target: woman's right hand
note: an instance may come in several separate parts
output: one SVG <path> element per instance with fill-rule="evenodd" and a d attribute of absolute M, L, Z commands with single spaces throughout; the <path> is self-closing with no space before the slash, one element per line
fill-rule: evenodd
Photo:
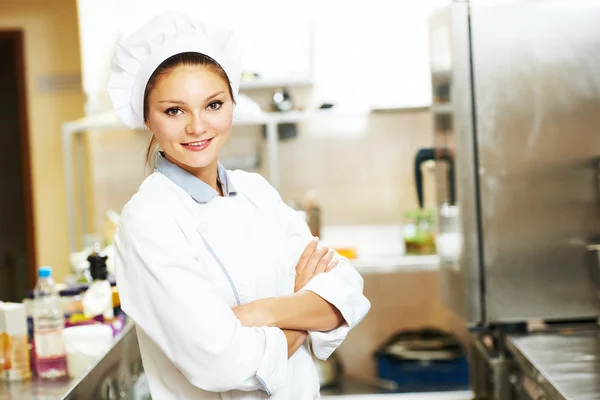
<path fill-rule="evenodd" d="M 328 272 L 337 266 L 339 261 L 332 261 L 335 254 L 334 250 L 326 246 L 319 246 L 319 238 L 313 238 L 309 243 L 303 252 L 296 266 L 296 272 L 294 293 L 303 288 L 313 277 L 320 273 Z"/>

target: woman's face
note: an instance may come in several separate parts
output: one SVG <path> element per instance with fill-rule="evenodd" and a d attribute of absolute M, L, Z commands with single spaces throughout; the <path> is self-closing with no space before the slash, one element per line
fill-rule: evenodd
<path fill-rule="evenodd" d="M 169 160 L 197 176 L 207 167 L 216 166 L 219 151 L 228 140 L 232 124 L 233 102 L 230 96 L 228 84 L 225 80 L 210 68 L 199 66 L 178 66 L 160 78 L 148 96 L 147 126 L 154 134 L 160 146 Z"/>

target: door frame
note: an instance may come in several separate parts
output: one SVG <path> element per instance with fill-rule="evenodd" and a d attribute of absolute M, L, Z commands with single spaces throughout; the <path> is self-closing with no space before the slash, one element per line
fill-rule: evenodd
<path fill-rule="evenodd" d="M 31 290 L 35 286 L 36 278 L 36 267 L 37 263 L 36 256 L 35 223 L 33 203 L 33 186 L 31 170 L 30 137 L 30 133 L 28 121 L 28 107 L 25 63 L 24 36 L 23 30 L 17 29 L 0 29 L 0 40 L 8 40 L 12 42 L 15 59 L 15 64 L 16 80 L 18 97 L 17 99 L 19 131 L 19 137 L 21 157 L 22 182 L 25 214 L 26 232 L 26 241 L 28 261 L 28 283 Z"/>

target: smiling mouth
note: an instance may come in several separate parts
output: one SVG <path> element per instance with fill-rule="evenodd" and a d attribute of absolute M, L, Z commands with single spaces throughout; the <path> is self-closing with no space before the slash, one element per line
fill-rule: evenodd
<path fill-rule="evenodd" d="M 205 149 L 211 142 L 214 138 L 213 136 L 213 138 L 197 141 L 185 143 L 181 143 L 182 146 L 188 149 L 197 151 Z"/>

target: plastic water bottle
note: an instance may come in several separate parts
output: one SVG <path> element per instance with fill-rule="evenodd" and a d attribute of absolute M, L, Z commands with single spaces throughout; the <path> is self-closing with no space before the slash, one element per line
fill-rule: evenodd
<path fill-rule="evenodd" d="M 52 379 L 67 377 L 67 366 L 65 346 L 63 335 L 63 331 L 65 324 L 65 319 L 64 314 L 52 275 L 52 271 L 51 267 L 40 267 L 38 274 L 38 281 L 34 290 L 34 319 L 34 340 L 36 371 L 39 378 L 46 379 Z"/>

